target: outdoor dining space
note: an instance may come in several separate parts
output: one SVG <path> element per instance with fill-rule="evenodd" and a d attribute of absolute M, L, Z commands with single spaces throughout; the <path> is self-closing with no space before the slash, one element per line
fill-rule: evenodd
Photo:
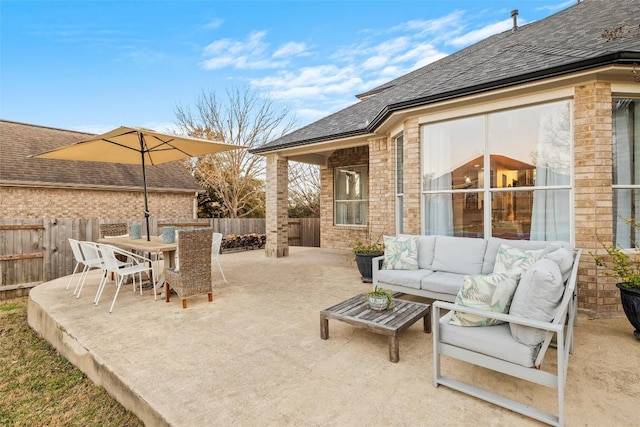
<path fill-rule="evenodd" d="M 123 285 L 114 311 L 109 313 L 106 305 L 91 303 L 101 277 L 100 270 L 89 272 L 83 293 L 77 300 L 67 288 L 68 276 L 39 285 L 30 292 L 28 323 L 61 353 L 149 425 L 193 426 L 198 425 L 434 425 L 543 425 L 534 420 L 444 387 L 434 388 L 432 374 L 432 335 L 424 332 L 422 322 L 415 323 L 400 337 L 400 362 L 389 363 L 387 338 L 341 322 L 332 323 L 330 340 L 320 338 L 319 315 L 323 309 L 369 289 L 369 284 L 362 283 L 349 251 L 314 248 L 292 247 L 288 258 L 267 258 L 261 250 L 226 253 L 221 258 L 227 283 L 213 272 L 213 303 L 203 295 L 189 299 L 188 309 L 183 309 L 178 298 L 154 300 L 152 289 L 145 289 L 142 295 Z M 640 394 L 637 342 L 625 317 L 592 320 L 580 314 L 566 385 L 566 425 L 633 425 L 637 420 L 637 404 Z M 451 359 L 446 365 L 453 374 L 468 378 L 513 397 L 554 408 L 554 391 Z M 115 287 L 106 285 L 103 296 L 106 302 L 113 298 Z"/>

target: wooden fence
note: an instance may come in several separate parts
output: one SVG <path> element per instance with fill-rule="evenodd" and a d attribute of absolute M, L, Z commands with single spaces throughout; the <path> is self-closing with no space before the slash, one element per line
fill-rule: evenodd
<path fill-rule="evenodd" d="M 95 241 L 99 238 L 99 225 L 107 223 L 133 223 L 126 219 L 71 219 L 45 218 L 43 219 L 0 219 L 0 287 L 17 286 L 52 280 L 72 273 L 75 263 L 68 239 Z M 235 234 L 239 235 L 252 233 L 265 234 L 266 219 L 231 219 L 227 218 L 205 219 L 152 219 L 149 226 L 151 235 L 160 235 L 163 226 L 175 226 L 179 228 L 187 228 L 210 227 L 224 235 Z M 319 231 L 319 218 L 307 218 L 303 219 L 291 218 L 289 222 L 289 246 L 320 246 Z M 143 235 L 146 235 L 146 228 L 143 224 Z"/>

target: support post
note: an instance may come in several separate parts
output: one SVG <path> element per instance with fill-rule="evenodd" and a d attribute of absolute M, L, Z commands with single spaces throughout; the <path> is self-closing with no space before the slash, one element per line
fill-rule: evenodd
<path fill-rule="evenodd" d="M 265 249 L 265 255 L 268 257 L 285 257 L 289 255 L 288 238 L 288 160 L 277 155 L 277 154 L 267 155 L 266 190 L 266 231 L 267 239 Z"/>

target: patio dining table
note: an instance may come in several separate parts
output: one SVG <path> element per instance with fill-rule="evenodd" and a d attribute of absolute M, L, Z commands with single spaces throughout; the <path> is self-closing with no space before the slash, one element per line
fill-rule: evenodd
<path fill-rule="evenodd" d="M 169 243 L 164 243 L 162 236 L 152 236 L 148 242 L 145 238 L 139 239 L 134 239 L 130 237 L 107 237 L 96 240 L 98 243 L 109 244 L 128 251 L 136 251 L 144 253 L 155 253 L 162 252 L 164 261 L 164 267 L 173 269 L 176 265 L 175 258 L 178 245 L 177 242 Z M 164 281 L 164 275 L 160 274 L 158 278 L 158 282 L 162 278 Z M 151 275 L 151 283 L 154 284 L 154 279 Z"/>

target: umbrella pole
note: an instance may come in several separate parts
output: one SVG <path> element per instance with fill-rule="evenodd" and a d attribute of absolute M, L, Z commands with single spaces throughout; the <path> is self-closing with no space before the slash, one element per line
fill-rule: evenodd
<path fill-rule="evenodd" d="M 146 224 L 147 241 L 150 241 L 150 228 L 149 219 L 150 213 L 148 208 L 148 204 L 147 185 L 146 178 L 145 155 L 145 150 L 143 136 L 140 132 L 139 134 L 140 145 L 142 160 L 143 185 L 144 197 L 144 213 Z"/>

